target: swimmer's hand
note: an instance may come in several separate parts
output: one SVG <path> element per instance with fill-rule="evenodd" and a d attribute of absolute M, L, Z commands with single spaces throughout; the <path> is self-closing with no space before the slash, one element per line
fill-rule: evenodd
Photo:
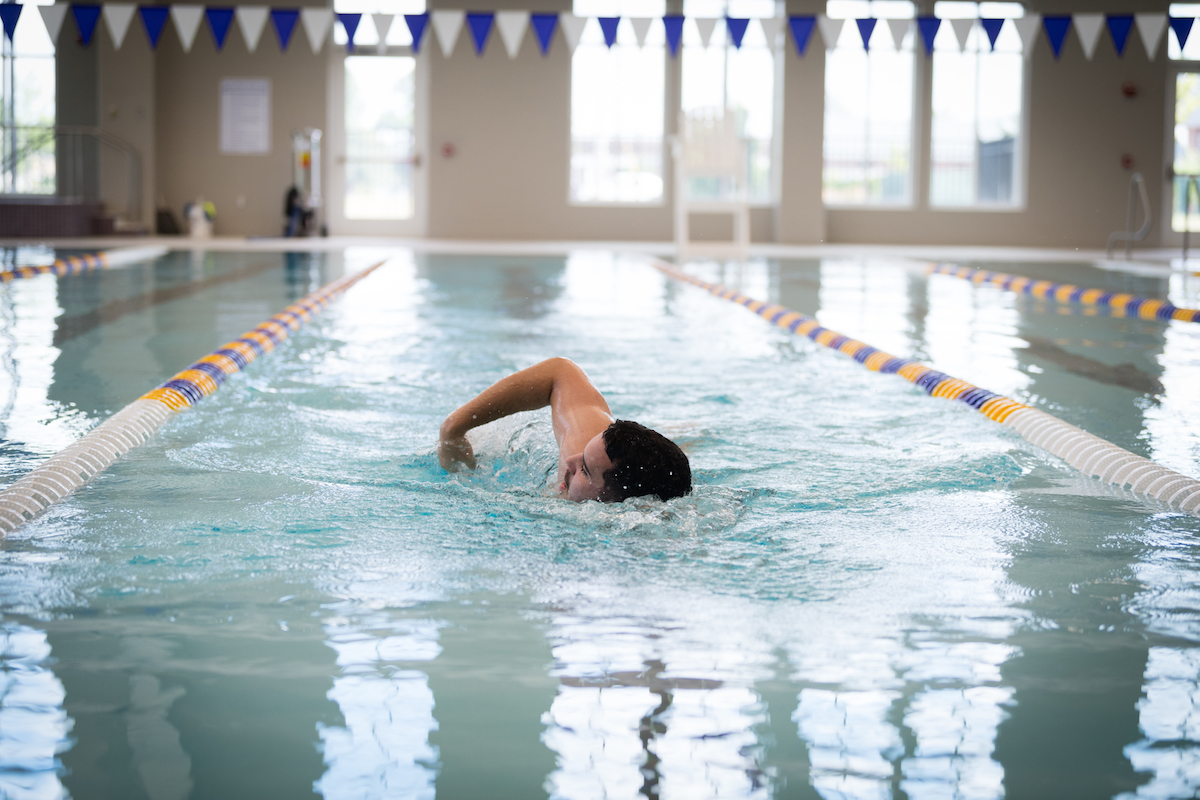
<path fill-rule="evenodd" d="M 460 436 L 453 438 L 442 438 L 438 445 L 438 457 L 442 468 L 448 472 L 457 472 L 461 463 L 471 470 L 475 470 L 477 462 L 471 445 L 465 436 Z"/>

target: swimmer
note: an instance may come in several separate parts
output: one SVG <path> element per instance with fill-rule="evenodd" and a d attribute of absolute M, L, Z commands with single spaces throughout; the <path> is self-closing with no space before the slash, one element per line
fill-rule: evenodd
<path fill-rule="evenodd" d="M 629 420 L 614 420 L 606 400 L 579 367 L 566 358 L 552 358 L 504 378 L 449 415 L 441 426 L 438 450 L 439 461 L 446 471 L 456 471 L 460 464 L 473 470 L 477 464 L 473 449 L 465 434 L 471 429 L 518 412 L 550 407 L 554 434 L 559 446 L 558 491 L 561 496 L 574 501 L 620 502 L 629 497 L 653 495 L 665 501 L 691 492 L 691 474 L 687 457 L 678 446 L 659 433 Z"/>

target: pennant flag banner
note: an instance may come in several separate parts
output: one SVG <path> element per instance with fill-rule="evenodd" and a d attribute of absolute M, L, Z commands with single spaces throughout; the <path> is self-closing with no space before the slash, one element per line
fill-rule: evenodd
<path fill-rule="evenodd" d="M 222 52 L 235 16 L 249 52 L 254 53 L 270 18 L 283 53 L 287 51 L 298 21 L 302 23 L 314 54 L 320 52 L 336 20 L 346 32 L 348 53 L 354 51 L 363 13 L 335 13 L 329 8 L 272 8 L 265 6 L 207 6 L 196 4 L 146 5 L 119 3 L 59 3 L 37 7 L 51 41 L 56 43 L 69 8 L 84 46 L 89 45 L 102 16 L 115 49 L 121 49 L 136 11 L 152 49 L 157 47 L 169 16 L 173 20 L 183 51 L 190 52 L 201 23 L 206 20 L 217 50 Z M 1005 24 L 1013 24 L 1026 58 L 1032 55 L 1040 32 L 1044 32 L 1056 60 L 1061 58 L 1067 36 L 1074 28 L 1086 60 L 1093 60 L 1105 29 L 1118 57 L 1123 57 L 1132 31 L 1135 27 L 1149 59 L 1153 60 L 1167 29 L 1172 30 L 1181 50 L 1187 45 L 1195 17 L 1170 17 L 1164 13 L 1109 14 L 1087 13 L 1048 15 L 1030 14 L 1017 18 L 947 18 L 959 51 L 966 52 L 977 24 L 994 52 Z M 542 57 L 548 55 L 559 28 L 570 53 L 574 53 L 591 18 L 567 13 L 536 13 L 520 10 L 487 12 L 441 9 L 428 13 L 403 15 L 412 37 L 412 52 L 420 54 L 426 34 L 431 26 L 444 57 L 451 58 L 464 25 L 469 29 L 475 54 L 483 55 L 494 26 L 510 59 L 516 59 L 531 25 Z M 815 27 L 829 50 L 836 48 L 847 20 L 822 14 L 781 17 L 689 17 L 673 14 L 660 17 L 628 17 L 638 48 L 645 47 L 651 27 L 660 19 L 671 57 L 678 56 L 686 21 L 694 22 L 701 46 L 710 47 L 719 21 L 725 23 L 726 44 L 741 50 L 752 20 L 757 19 L 769 49 L 774 51 L 780 34 L 790 32 L 798 56 L 804 58 Z M 886 21 L 895 50 L 901 50 L 913 28 L 926 55 L 931 58 L 943 18 L 935 16 L 911 18 L 858 18 L 854 20 L 863 49 L 868 52 L 880 19 Z M 11 42 L 25 3 L 0 1 L 0 24 Z M 621 16 L 596 17 L 606 48 L 618 45 Z M 396 15 L 372 12 L 371 17 L 383 54 Z M 982 35 L 975 46 L 982 50 Z"/>
<path fill-rule="evenodd" d="M 337 13 L 337 19 L 342 24 L 347 36 L 347 52 L 354 52 L 354 41 L 356 33 L 362 17 L 361 13 Z"/>
<path fill-rule="evenodd" d="M 231 7 L 207 7 L 206 16 L 217 51 L 222 50 L 234 17 L 235 10 Z"/>
<path fill-rule="evenodd" d="M 857 25 L 863 45 L 864 50 L 869 51 L 870 40 L 874 30 L 877 20 L 874 18 L 856 19 Z"/>
<path fill-rule="evenodd" d="M 286 52 L 290 43 L 295 27 L 300 15 L 298 9 L 270 9 L 270 18 L 276 33 L 281 51 Z"/>
<path fill-rule="evenodd" d="M 597 20 L 601 28 L 606 46 L 610 49 L 616 42 L 618 28 L 621 17 L 598 17 Z"/>
<path fill-rule="evenodd" d="M 788 21 L 798 55 L 804 57 L 816 20 L 814 16 L 791 16 Z"/>
<path fill-rule="evenodd" d="M 1170 25 L 1175 34 L 1180 50 L 1183 50 L 1185 46 L 1195 20 L 1195 18 L 1170 18 Z"/>
<path fill-rule="evenodd" d="M 991 51 L 995 50 L 997 39 L 1003 27 L 1005 19 L 981 19 L 980 23 L 985 32 L 988 37 Z"/>
<path fill-rule="evenodd" d="M 57 45 L 57 41 L 67 12 L 67 6 L 64 4 L 54 4 L 56 5 L 38 6 L 44 24 L 52 44 Z"/>
<path fill-rule="evenodd" d="M 736 49 L 740 49 L 749 23 L 749 18 L 737 18 L 725 17 L 726 28 L 730 38 Z"/>
<path fill-rule="evenodd" d="M 535 33 L 542 56 L 547 56 L 559 18 L 557 14 L 547 13 L 536 13 L 531 15 L 530 21 Z"/>
<path fill-rule="evenodd" d="M 474 44 L 476 55 L 479 56 L 483 53 L 494 22 L 494 13 L 477 13 L 473 12 L 466 15 L 467 22 L 471 32 Z"/>
<path fill-rule="evenodd" d="M 148 40 L 152 50 L 156 48 L 169 15 L 169 8 L 165 6 L 141 6 L 138 10 Z"/>
<path fill-rule="evenodd" d="M 101 14 L 101 7 L 97 5 L 90 5 L 72 4 L 71 9 L 84 46 L 89 45 Z"/>
<path fill-rule="evenodd" d="M 1124 50 L 1133 24 L 1133 15 L 1109 15 L 1107 18 L 1107 27 L 1117 53 L 1118 57 L 1123 57 Z"/>
<path fill-rule="evenodd" d="M 662 17 L 663 21 L 666 40 L 672 57 L 677 55 L 682 36 L 684 17 L 680 15 L 670 15 Z"/>
<path fill-rule="evenodd" d="M 409 28 L 412 40 L 413 53 L 419 53 L 422 40 L 427 29 L 430 17 L 428 13 L 414 15 L 410 14 L 404 15 L 405 21 Z"/>

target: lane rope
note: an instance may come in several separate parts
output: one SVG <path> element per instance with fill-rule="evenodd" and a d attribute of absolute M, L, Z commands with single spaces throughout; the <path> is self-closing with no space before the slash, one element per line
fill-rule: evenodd
<path fill-rule="evenodd" d="M 52 274 L 60 276 L 104 269 L 108 267 L 108 254 L 104 252 L 57 258 L 51 265 L 25 266 L 10 270 L 0 271 L 0 283 L 7 283 L 14 280 L 31 278 L 43 274 Z"/>
<path fill-rule="evenodd" d="M 993 285 L 1002 289 L 1060 303 L 1074 303 L 1086 306 L 1108 308 L 1114 312 L 1114 316 L 1135 317 L 1150 320 L 1178 320 L 1188 322 L 1200 322 L 1200 310 L 1180 308 L 1166 301 L 1097 289 L 1089 289 L 1069 284 L 1061 284 L 998 272 L 974 269 L 947 263 L 937 263 L 928 265 L 926 273 L 946 275 L 966 280 L 978 285 L 985 284 Z"/>
<path fill-rule="evenodd" d="M 694 277 L 665 261 L 650 259 L 653 266 L 671 278 L 696 286 L 715 296 L 741 305 L 779 327 L 808 338 L 826 347 L 846 354 L 873 371 L 899 375 L 932 396 L 963 402 L 997 422 L 1012 428 L 1027 441 L 1063 460 L 1086 475 L 1120 487 L 1127 486 L 1134 492 L 1200 517 L 1200 482 L 1131 452 L 1033 407 L 952 377 L 919 362 L 895 356 L 822 326 L 813 318 L 783 306 L 765 303 L 746 296 L 734 289 Z"/>
<path fill-rule="evenodd" d="M 33 519 L 108 468 L 123 454 L 144 443 L 175 413 L 191 406 L 217 391 L 229 376 L 243 369 L 259 356 L 270 352 L 352 286 L 386 262 L 380 262 L 368 268 L 333 281 L 291 305 L 245 334 L 200 359 L 156 388 L 146 393 L 24 477 L 0 492 L 0 538 Z"/>

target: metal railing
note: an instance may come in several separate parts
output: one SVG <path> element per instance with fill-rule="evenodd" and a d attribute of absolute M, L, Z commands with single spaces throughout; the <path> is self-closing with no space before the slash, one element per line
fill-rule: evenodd
<path fill-rule="evenodd" d="M 132 225 L 140 225 L 142 218 L 142 166 L 140 152 L 130 143 L 101 128 L 91 126 L 58 125 L 54 126 L 4 126 L 3 137 L 7 145 L 0 166 L 4 194 L 42 194 L 37 192 L 21 191 L 23 182 L 17 176 L 38 171 L 43 172 L 43 183 L 46 179 L 46 159 L 53 159 L 53 196 L 76 202 L 104 202 L 119 221 Z M 125 196 L 118 204 L 115 198 L 104 196 L 100 178 L 101 154 L 108 150 L 124 160 Z"/>
<path fill-rule="evenodd" d="M 1127 207 L 1127 220 L 1125 230 L 1113 232 L 1108 238 L 1106 245 L 1106 257 L 1112 259 L 1114 246 L 1119 241 L 1125 241 L 1125 257 L 1127 261 L 1131 259 L 1131 246 L 1133 242 L 1141 241 L 1149 234 L 1152 224 L 1152 213 L 1148 194 L 1143 176 L 1139 173 L 1134 173 L 1131 179 Z M 1136 231 L 1131 231 L 1134 219 L 1135 191 L 1140 197 L 1145 217 L 1141 227 Z"/>
<path fill-rule="evenodd" d="M 1200 207 L 1200 185 L 1197 180 L 1198 175 L 1176 175 L 1175 177 L 1185 178 L 1184 205 L 1183 242 L 1182 258 L 1185 264 L 1188 257 L 1190 238 L 1190 222 L 1191 200 L 1194 188 L 1197 198 L 1197 203 Z"/>

